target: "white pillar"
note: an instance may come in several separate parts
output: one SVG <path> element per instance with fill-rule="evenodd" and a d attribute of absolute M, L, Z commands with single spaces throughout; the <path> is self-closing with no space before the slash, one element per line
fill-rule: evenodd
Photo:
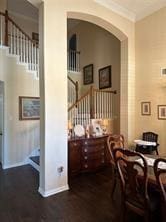
<path fill-rule="evenodd" d="M 40 183 L 39 192 L 45 197 L 68 189 L 67 176 L 67 112 L 67 42 L 66 38 L 67 34 L 67 20 L 65 11 L 61 10 L 58 10 L 59 4 L 52 1 L 45 1 L 45 3 L 41 5 L 40 10 L 40 59 L 40 86 L 41 108 L 41 158 Z M 64 171 L 59 175 L 58 168 L 62 166 Z"/>

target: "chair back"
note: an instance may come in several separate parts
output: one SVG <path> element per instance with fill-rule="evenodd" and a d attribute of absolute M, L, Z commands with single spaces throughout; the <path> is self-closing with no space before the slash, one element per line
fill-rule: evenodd
<path fill-rule="evenodd" d="M 121 135 L 115 134 L 113 135 L 109 135 L 107 139 L 107 146 L 111 157 L 111 161 L 114 165 L 115 163 L 114 157 L 113 153 L 113 150 L 117 148 L 123 148 L 124 150 L 124 136 L 120 134 Z"/>
<path fill-rule="evenodd" d="M 143 135 L 142 139 L 145 141 L 154 142 L 156 142 L 157 144 L 158 139 L 158 135 L 152 132 L 144 132 Z"/>
<path fill-rule="evenodd" d="M 117 167 L 119 172 L 121 183 L 122 189 L 122 193 L 125 203 L 131 206 L 135 207 L 139 206 L 147 209 L 147 208 L 149 204 L 149 198 L 147 188 L 148 183 L 147 170 L 148 168 L 147 163 L 143 155 L 139 153 L 125 149 L 124 149 L 119 148 L 114 150 L 114 156 Z M 136 204 L 137 202 L 137 206 L 135 206 Z M 121 153 L 121 155 L 118 154 Z"/>
<path fill-rule="evenodd" d="M 163 209 L 166 209 L 166 169 L 162 168 L 162 163 L 163 165 L 165 164 L 166 166 L 166 159 L 160 158 L 159 158 L 155 160 L 154 165 L 154 172 L 156 177 L 156 181 L 160 189 L 161 196 L 164 208 L 163 206 Z M 166 219 L 166 216 L 165 217 Z"/>

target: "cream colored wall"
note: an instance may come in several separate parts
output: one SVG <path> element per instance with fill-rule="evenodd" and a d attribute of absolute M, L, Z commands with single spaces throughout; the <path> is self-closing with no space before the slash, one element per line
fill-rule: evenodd
<path fill-rule="evenodd" d="M 68 33 L 69 39 L 73 34 L 77 34 L 77 43 L 78 47 L 77 50 L 81 52 L 80 55 L 80 65 L 83 77 L 83 67 L 90 64 L 94 64 L 94 83 L 92 84 L 95 88 L 99 88 L 99 76 L 98 69 L 111 65 L 112 71 L 112 86 L 109 90 L 117 90 L 117 94 L 114 97 L 114 111 L 116 115 L 114 122 L 114 133 L 120 133 L 120 42 L 117 38 L 107 31 L 91 23 L 82 21 Z M 82 85 L 82 93 L 85 93 L 90 87 L 90 85 Z"/>
<path fill-rule="evenodd" d="M 161 154 L 166 154 L 166 134 L 165 136 L 166 128 L 166 120 L 158 120 L 157 111 L 157 105 L 166 105 L 166 77 L 161 77 L 161 68 L 166 67 L 166 31 L 165 27 L 166 15 L 166 7 L 136 23 L 136 104 L 136 138 L 141 137 L 143 131 L 153 131 L 159 135 L 159 141 L 160 145 L 159 149 Z M 141 107 L 140 102 L 147 101 L 151 102 L 151 116 L 141 116 Z"/>
<path fill-rule="evenodd" d="M 4 154 L 3 167 L 6 168 L 11 167 L 16 165 L 25 164 L 27 156 L 29 156 L 33 150 L 39 147 L 39 120 L 19 121 L 19 101 L 18 96 L 39 96 L 39 80 L 35 80 L 32 73 L 27 73 L 24 66 L 18 65 L 16 63 L 16 59 L 11 57 L 6 56 L 6 49 L 0 49 L 0 80 L 4 82 L 5 95 L 4 102 L 4 138 Z"/>
<path fill-rule="evenodd" d="M 120 85 L 124 85 L 125 92 L 121 92 L 124 96 L 124 102 L 123 107 L 126 117 L 123 122 L 124 126 L 120 126 L 129 140 L 133 138 L 134 124 L 130 124 L 134 122 L 134 94 L 135 96 L 134 86 L 131 87 L 130 83 L 134 83 L 135 74 L 134 45 L 134 24 L 128 20 L 103 7 L 91 0 L 64 0 L 60 1 L 45 0 L 43 5 L 41 5 L 40 11 L 42 16 L 40 18 L 41 26 L 43 26 L 43 32 L 39 32 L 43 39 L 43 42 L 41 46 L 43 54 L 41 54 L 41 64 L 40 69 L 42 93 L 41 98 L 43 110 L 41 110 L 43 118 L 41 120 L 43 136 L 41 147 L 41 165 L 40 184 L 39 191 L 44 196 L 48 196 L 67 189 L 67 171 L 68 173 L 67 164 L 68 157 L 67 150 L 67 37 L 67 17 L 72 18 L 82 19 L 86 21 L 90 21 L 103 27 L 117 36 L 122 42 L 128 38 L 127 58 L 123 62 L 127 64 L 127 69 L 123 71 L 122 75 L 124 75 L 123 81 Z M 63 166 L 64 170 L 61 175 L 57 171 L 58 166 Z M 131 115 L 131 121 L 127 120 Z M 129 109 L 128 113 L 125 112 Z"/>
<path fill-rule="evenodd" d="M 0 10 L 1 12 L 5 12 L 5 11 L 7 8 L 7 0 L 0 0 Z"/>
<path fill-rule="evenodd" d="M 35 20 L 28 17 L 23 16 L 15 13 L 9 12 L 9 15 L 17 25 L 19 25 L 20 28 L 27 34 L 31 37 L 32 37 L 32 32 L 38 33 L 39 32 L 38 29 L 38 25 L 39 27 L 38 21 L 35 21 Z"/>

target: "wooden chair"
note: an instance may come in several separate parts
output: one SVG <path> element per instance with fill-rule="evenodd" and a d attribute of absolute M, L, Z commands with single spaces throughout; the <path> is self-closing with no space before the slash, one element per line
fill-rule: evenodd
<path fill-rule="evenodd" d="M 150 221 L 150 216 L 152 212 L 152 210 L 151 206 L 152 202 L 150 201 L 147 189 L 148 183 L 148 179 L 147 170 L 148 168 L 147 163 L 143 155 L 134 151 L 127 150 L 118 148 L 120 149 L 114 149 L 114 156 L 115 160 L 118 170 L 120 176 L 122 192 L 123 214 L 123 221 L 125 221 L 126 210 L 127 208 L 139 215 L 144 217 L 144 221 Z M 141 160 L 142 163 L 136 161 L 136 158 Z M 139 175 L 141 172 L 141 180 Z M 121 153 L 121 155 L 118 154 Z"/>
<path fill-rule="evenodd" d="M 154 172 L 156 177 L 156 181 L 159 187 L 160 192 L 161 196 L 161 200 L 162 216 L 162 221 L 165 222 L 166 222 L 166 217 L 165 213 L 166 207 L 166 189 L 164 187 L 163 182 L 163 178 L 165 183 L 166 181 L 166 169 L 160 169 L 159 166 L 160 163 L 165 163 L 166 165 L 166 159 L 159 158 L 155 160 L 154 165 Z"/>
<path fill-rule="evenodd" d="M 154 146 L 138 145 L 137 143 L 136 147 L 136 151 L 144 154 L 151 154 L 154 150 L 158 156 L 158 145 L 159 147 L 158 140 L 158 135 L 152 132 L 144 132 L 142 136 L 142 140 L 150 142 L 156 142 L 156 146 Z"/>
<path fill-rule="evenodd" d="M 115 135 L 110 135 L 107 139 L 107 145 L 110 156 L 110 162 L 112 166 L 112 179 L 113 177 L 112 183 L 113 181 L 111 192 L 111 198 L 113 198 L 113 195 L 116 187 L 118 174 L 117 172 L 117 168 L 115 162 L 113 152 L 114 149 L 119 148 L 124 148 L 124 137 L 123 135 L 113 134 Z"/>

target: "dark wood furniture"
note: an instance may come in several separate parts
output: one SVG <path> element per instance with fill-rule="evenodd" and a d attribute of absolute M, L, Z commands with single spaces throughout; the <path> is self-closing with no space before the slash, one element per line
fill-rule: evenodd
<path fill-rule="evenodd" d="M 161 200 L 162 216 L 162 221 L 165 222 L 166 220 L 165 210 L 166 208 L 166 186 L 164 188 L 164 185 L 166 185 L 166 173 L 166 169 L 160 169 L 159 166 L 160 163 L 165 163 L 166 165 L 166 159 L 160 158 L 159 158 L 155 160 L 154 165 L 154 171 L 156 178 L 157 184 L 158 184 L 161 196 Z M 165 177 L 165 181 L 163 181 L 164 179 Z"/>
<path fill-rule="evenodd" d="M 114 150 L 114 155 L 115 161 L 117 166 L 121 181 L 122 194 L 122 198 L 124 209 L 123 213 L 124 211 L 123 220 L 125 221 L 126 208 L 127 208 L 144 217 L 144 221 L 150 221 L 150 219 L 157 207 L 151 208 L 155 205 L 155 201 L 150 200 L 148 193 L 148 166 L 146 161 L 143 155 L 134 151 L 118 148 Z M 142 160 L 142 163 L 137 162 L 139 161 L 134 160 L 134 158 L 138 158 Z M 139 176 L 140 170 L 141 172 L 142 179 L 140 182 L 139 178 L 138 174 Z M 129 157 L 134 157 L 133 159 Z"/>
<path fill-rule="evenodd" d="M 96 171 L 96 170 L 105 166 L 109 163 L 109 157 L 107 147 L 107 135 L 103 135 L 105 136 L 96 137 L 84 138 L 74 138 L 69 140 L 68 143 L 68 160 L 69 176 L 73 176 L 79 174 L 79 173 Z"/>
<path fill-rule="evenodd" d="M 117 178 L 119 178 L 119 177 L 117 169 L 115 162 L 114 156 L 113 154 L 113 150 L 117 148 L 124 148 L 124 136 L 122 135 L 110 135 L 109 137 L 108 135 L 107 141 L 107 145 L 110 156 L 110 162 L 112 166 L 112 181 L 113 181 L 112 185 L 111 194 L 111 198 L 113 198 L 113 196 L 116 186 L 117 182 Z"/>
<path fill-rule="evenodd" d="M 158 156 L 158 145 L 159 147 L 158 140 L 158 135 L 152 132 L 144 132 L 142 136 L 142 140 L 150 142 L 156 142 L 156 146 L 142 145 L 137 144 L 136 147 L 136 151 L 144 154 L 152 154 L 153 151 L 155 151 Z"/>

